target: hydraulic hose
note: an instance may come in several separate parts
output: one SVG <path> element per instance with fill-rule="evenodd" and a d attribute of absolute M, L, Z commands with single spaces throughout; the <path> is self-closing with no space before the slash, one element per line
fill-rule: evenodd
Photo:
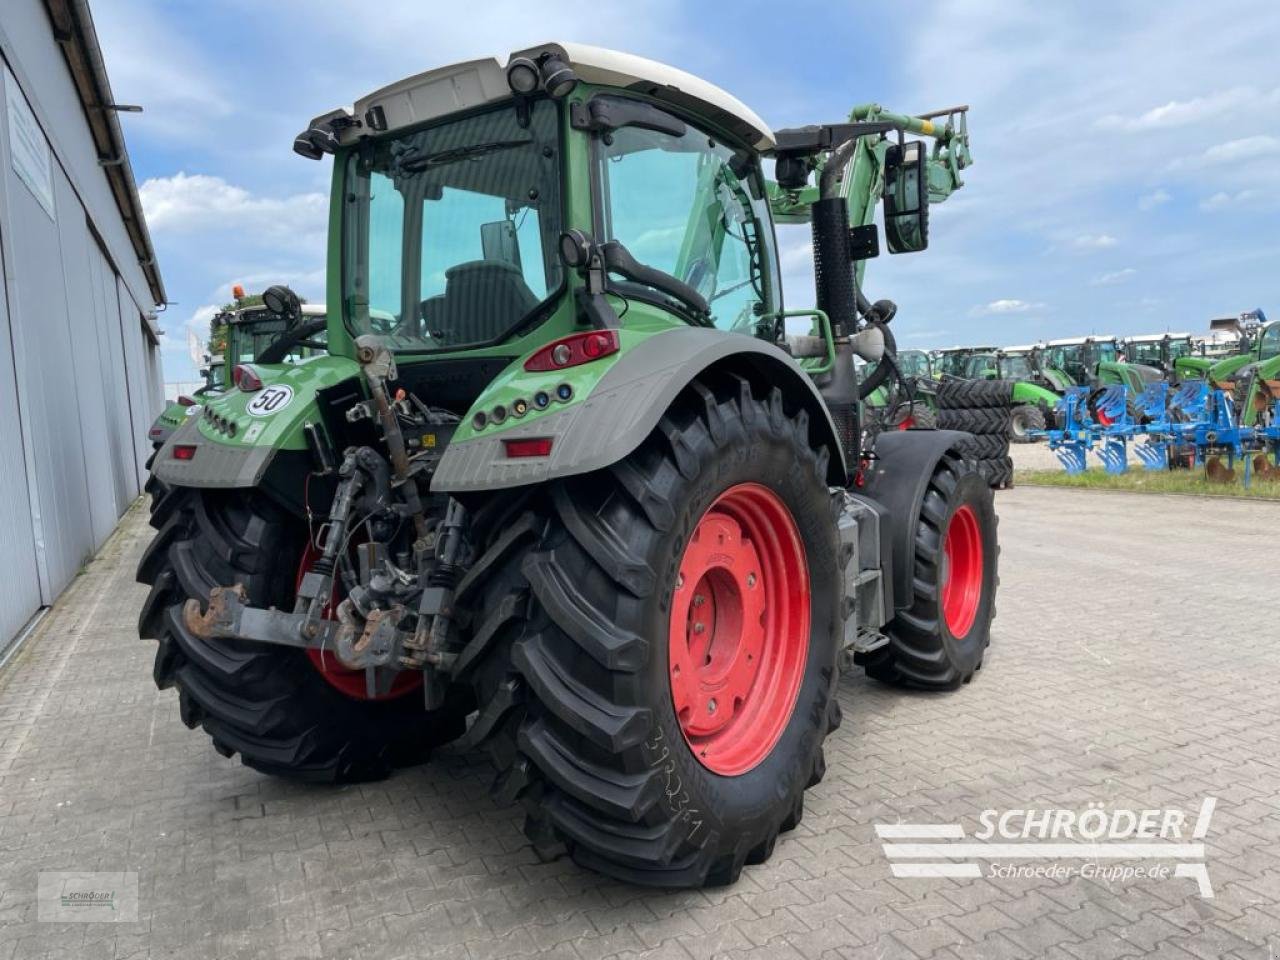
<path fill-rule="evenodd" d="M 859 382 L 857 395 L 859 400 L 863 400 L 882 385 L 892 373 L 895 367 L 892 359 L 896 354 L 896 342 L 887 324 L 875 319 L 868 321 L 868 326 L 878 329 L 884 337 L 884 356 L 869 376 Z"/>

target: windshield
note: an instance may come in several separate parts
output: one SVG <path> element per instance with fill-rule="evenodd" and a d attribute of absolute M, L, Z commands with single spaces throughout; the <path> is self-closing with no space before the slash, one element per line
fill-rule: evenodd
<path fill-rule="evenodd" d="M 344 321 L 354 335 L 372 332 L 388 335 L 395 350 L 453 349 L 500 340 L 532 316 L 562 284 L 556 241 L 561 226 L 558 108 L 546 99 L 529 103 L 526 124 L 512 105 L 356 148 L 347 160 L 343 239 Z"/>
<path fill-rule="evenodd" d="M 1000 370 L 1001 377 L 1012 379 L 1026 379 L 1033 376 L 1029 357 L 1024 354 L 1007 355 L 1001 357 Z"/>
<path fill-rule="evenodd" d="M 779 310 L 777 291 L 768 279 L 774 272 L 775 257 L 765 189 L 751 154 L 735 150 L 689 125 L 681 137 L 636 127 L 623 127 L 600 141 L 596 152 L 603 236 L 621 242 L 636 260 L 688 283 L 707 299 L 716 327 L 753 333 L 760 316 Z M 619 289 L 643 296 L 662 293 L 640 285 L 618 282 Z"/>
<path fill-rule="evenodd" d="M 1115 342 L 1111 341 L 1106 341 L 1102 342 L 1095 342 L 1097 362 L 1113 362 L 1117 360 L 1118 352 Z"/>
<path fill-rule="evenodd" d="M 228 334 L 226 354 L 233 364 L 253 361 L 285 333 L 291 329 L 287 321 L 264 308 L 256 311 L 245 312 L 231 322 Z M 308 342 L 300 343 L 292 348 L 281 362 L 291 362 L 325 352 L 320 346 L 325 340 L 325 334 L 322 330 L 308 338 Z M 297 320 L 298 325 L 308 325 L 325 319 L 322 315 L 307 314 Z"/>
<path fill-rule="evenodd" d="M 969 379 L 984 379 L 994 376 L 996 367 L 996 358 L 991 354 L 975 354 L 968 357 L 964 365 L 962 376 Z"/>
<path fill-rule="evenodd" d="M 899 352 L 896 359 L 897 366 L 904 377 L 913 377 L 928 378 L 930 374 L 930 368 L 928 356 L 925 352 L 913 350 Z"/>
<path fill-rule="evenodd" d="M 1276 323 L 1265 330 L 1261 336 L 1259 351 L 1259 360 L 1267 360 L 1280 356 L 1280 323 Z"/>
<path fill-rule="evenodd" d="M 1143 364 L 1157 366 L 1162 363 L 1162 355 L 1161 344 L 1158 340 L 1150 342 L 1130 342 L 1127 346 L 1127 358 L 1130 363 Z"/>

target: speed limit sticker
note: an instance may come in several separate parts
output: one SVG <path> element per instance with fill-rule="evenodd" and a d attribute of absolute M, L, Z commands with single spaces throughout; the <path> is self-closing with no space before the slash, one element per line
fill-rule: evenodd
<path fill-rule="evenodd" d="M 273 415 L 284 409 L 291 401 L 293 397 L 292 388 L 286 385 L 274 385 L 267 387 L 260 391 L 248 405 L 246 409 L 249 414 L 256 417 L 264 417 Z"/>

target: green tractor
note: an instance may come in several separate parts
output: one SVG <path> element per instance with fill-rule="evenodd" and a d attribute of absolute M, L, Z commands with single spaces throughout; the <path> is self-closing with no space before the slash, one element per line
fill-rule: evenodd
<path fill-rule="evenodd" d="M 1154 369 L 1159 372 L 1160 378 L 1172 384 L 1178 384 L 1188 380 L 1204 380 L 1213 362 L 1205 357 L 1199 356 L 1192 336 L 1185 333 L 1165 333 L 1133 336 L 1124 339 L 1122 346 L 1123 356 L 1126 363 Z"/>
<path fill-rule="evenodd" d="M 1066 378 L 1060 371 L 1035 373 L 1040 368 L 1039 348 L 1012 348 L 1006 349 L 973 347 L 969 348 L 954 348 L 944 351 L 943 365 L 951 378 L 976 382 L 1000 380 L 1009 382 L 1008 395 L 1002 399 L 1009 406 L 1008 439 L 1016 443 L 1028 443 L 1037 440 L 1033 433 L 1055 422 L 1054 410 L 1061 394 L 1036 381 L 1055 382 L 1049 376 Z M 952 386 L 951 396 L 963 394 L 963 388 Z"/>
<path fill-rule="evenodd" d="M 596 48 L 552 43 L 406 78 L 313 121 L 294 146 L 306 158 L 333 157 L 326 354 L 292 364 L 238 363 L 235 384 L 166 441 L 155 470 L 176 492 L 152 517 L 159 530 L 138 568 L 151 590 L 140 614 L 140 635 L 158 640 L 154 680 L 177 690 L 184 723 L 205 729 L 218 752 L 266 773 L 333 782 L 379 778 L 439 747 L 488 750 L 496 767 L 495 796 L 523 804 L 532 848 L 635 883 L 684 887 L 733 882 L 744 865 L 768 860 L 779 834 L 800 822 L 805 791 L 824 777 L 823 739 L 841 722 L 835 683 L 845 657 L 886 683 L 957 689 L 980 668 L 990 635 L 999 553 L 992 491 L 977 468 L 955 452 L 966 434 L 937 430 L 885 431 L 865 445 L 863 401 L 892 371 L 858 382 L 853 359 L 892 360 L 891 301 L 868 302 L 855 283 L 854 264 L 873 253 L 879 237 L 869 218 L 882 198 L 890 252 L 925 249 L 929 198 L 954 190 L 969 159 L 963 109 L 924 119 L 859 108 L 848 122 L 772 132 L 746 105 L 701 79 L 659 63 Z M 787 336 L 772 211 L 812 223 L 817 284 L 813 337 Z"/>
<path fill-rule="evenodd" d="M 261 302 L 245 303 L 243 289 L 236 285 L 234 306 L 213 316 L 212 327 L 224 335 L 225 345 L 222 355 L 211 357 L 202 372 L 205 384 L 191 395 L 181 395 L 165 407 L 149 429 L 148 438 L 157 450 L 186 419 L 199 413 L 205 400 L 227 389 L 226 373 L 242 362 L 253 361 L 265 363 L 291 362 L 325 351 L 325 309 L 323 305 L 299 304 L 294 314 L 284 317 Z M 292 305 L 285 306 L 273 299 L 277 309 L 293 309 Z"/>
<path fill-rule="evenodd" d="M 938 350 L 935 367 L 938 379 L 949 377 L 964 379 L 974 379 L 970 374 L 976 363 L 981 365 L 982 359 L 971 363 L 971 358 L 993 355 L 998 348 L 991 346 L 958 346 Z"/>
<path fill-rule="evenodd" d="M 1241 426 L 1269 426 L 1276 400 L 1280 397 L 1280 320 L 1263 324 L 1252 338 L 1252 349 L 1246 354 L 1221 360 L 1210 369 L 1208 377 L 1211 384 L 1228 392 L 1232 399 Z"/>
<path fill-rule="evenodd" d="M 204 382 L 201 387 L 189 394 L 181 394 L 166 405 L 148 430 L 148 438 L 152 445 L 153 456 L 145 466 L 150 469 L 155 451 L 159 449 L 177 427 L 181 426 L 187 417 L 198 414 L 206 398 L 223 390 L 224 361 L 221 356 L 208 357 L 205 366 L 199 370 Z"/>

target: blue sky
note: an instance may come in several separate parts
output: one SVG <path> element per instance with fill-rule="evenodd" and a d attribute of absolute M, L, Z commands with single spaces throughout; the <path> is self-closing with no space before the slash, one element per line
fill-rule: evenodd
<path fill-rule="evenodd" d="M 1010 343 L 1090 332 L 1203 331 L 1210 317 L 1275 307 L 1280 267 L 1280 5 L 1272 0 L 1110 0 L 900 0 L 894 3 L 618 2 L 566 3 L 502 0 L 465 4 L 396 0 L 199 0 L 98 0 L 93 9 L 116 99 L 145 106 L 145 111 L 121 116 L 172 306 L 163 315 L 166 380 L 193 379 L 186 329 L 200 329 L 236 281 L 252 290 L 285 281 L 310 300 L 322 300 L 329 162 L 311 163 L 291 153 L 292 138 L 311 117 L 398 78 L 453 61 L 507 52 L 542 40 L 567 39 L 629 50 L 697 73 L 738 95 L 775 127 L 842 119 L 854 103 L 873 101 L 906 113 L 968 103 L 974 159 L 963 190 L 932 211 L 930 251 L 870 263 L 867 293 L 897 300 L 899 344 Z M 786 228 L 781 236 L 788 305 L 812 304 L 807 228 Z"/>

